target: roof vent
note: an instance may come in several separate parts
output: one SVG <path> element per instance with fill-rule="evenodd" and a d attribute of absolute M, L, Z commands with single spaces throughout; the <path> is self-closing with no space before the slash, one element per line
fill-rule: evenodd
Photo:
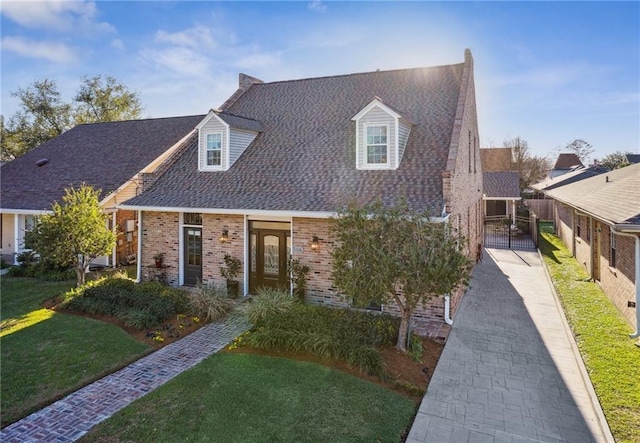
<path fill-rule="evenodd" d="M 607 176 L 609 175 L 605 176 L 605 182 L 608 183 L 609 181 L 609 177 Z"/>
<path fill-rule="evenodd" d="M 39 167 L 44 165 L 50 161 L 46 158 L 41 158 L 34 163 Z"/>

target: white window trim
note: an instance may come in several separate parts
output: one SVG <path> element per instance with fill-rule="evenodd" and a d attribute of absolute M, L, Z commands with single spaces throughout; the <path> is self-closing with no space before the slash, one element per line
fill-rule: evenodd
<path fill-rule="evenodd" d="M 220 171 L 225 170 L 225 157 L 224 155 L 226 147 L 225 144 L 225 131 L 202 131 L 201 129 L 200 134 L 199 146 L 201 146 L 201 154 L 199 155 L 200 169 L 202 171 Z M 221 146 L 220 150 L 221 160 L 221 165 L 207 165 L 207 152 L 208 154 L 207 143 L 208 135 L 214 135 L 219 133 L 221 140 Z"/>
<path fill-rule="evenodd" d="M 390 124 L 386 123 L 385 124 L 363 123 L 362 149 L 363 159 L 362 165 L 364 169 L 390 169 L 390 159 L 392 154 L 391 149 L 392 144 L 390 138 Z M 386 163 L 368 163 L 368 155 L 367 130 L 371 127 L 385 127 L 387 134 L 387 142 L 386 144 L 387 148 Z"/>

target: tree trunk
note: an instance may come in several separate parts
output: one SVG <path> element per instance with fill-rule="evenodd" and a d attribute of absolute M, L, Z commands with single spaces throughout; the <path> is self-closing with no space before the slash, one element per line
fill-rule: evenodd
<path fill-rule="evenodd" d="M 411 312 L 406 312 L 403 310 L 400 324 L 396 348 L 402 352 L 407 353 L 407 341 L 408 331 L 411 314 Z"/>
<path fill-rule="evenodd" d="M 77 278 L 77 286 L 80 287 L 84 285 L 86 281 L 86 277 L 85 270 L 82 266 L 83 265 L 76 265 L 75 267 Z"/>

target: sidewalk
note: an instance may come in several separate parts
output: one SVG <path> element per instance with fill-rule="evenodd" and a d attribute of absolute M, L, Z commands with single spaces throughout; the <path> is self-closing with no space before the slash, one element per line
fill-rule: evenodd
<path fill-rule="evenodd" d="M 4 443 L 49 442 L 74 442 L 85 434 L 94 426 L 106 419 L 135 400 L 145 395 L 225 347 L 234 338 L 250 327 L 241 315 L 234 313 L 225 319 L 205 326 L 189 335 L 137 361 L 117 372 L 105 377 L 34 413 L 0 431 L 0 441 Z"/>
<path fill-rule="evenodd" d="M 468 291 L 461 304 L 445 347 L 407 439 L 407 443 L 430 442 L 446 443 L 477 442 L 614 442 L 571 334 L 538 253 L 493 249 L 487 249 L 482 263 L 476 265 Z"/>

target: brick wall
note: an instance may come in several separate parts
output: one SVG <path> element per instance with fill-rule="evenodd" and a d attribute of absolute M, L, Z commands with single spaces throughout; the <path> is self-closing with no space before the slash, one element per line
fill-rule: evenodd
<path fill-rule="evenodd" d="M 203 214 L 202 221 L 202 281 L 225 285 L 227 281 L 220 275 L 220 267 L 224 266 L 224 254 L 228 253 L 242 262 L 242 267 L 238 277 L 240 284 L 240 293 L 244 294 L 244 217 L 240 215 Z M 153 256 L 160 251 L 165 254 L 164 263 L 170 266 L 167 271 L 167 279 L 170 285 L 178 285 L 182 251 L 179 244 L 180 229 L 182 229 L 179 213 L 153 212 L 142 212 L 142 226 L 143 245 L 141 261 L 143 269 L 154 266 Z M 228 229 L 230 241 L 226 243 L 219 243 L 219 238 L 223 229 Z M 143 271 L 143 279 L 149 279 L 149 274 Z"/>
<path fill-rule="evenodd" d="M 629 308 L 627 305 L 628 301 L 635 301 L 635 239 L 621 235 L 616 236 L 616 261 L 615 268 L 610 266 L 610 231 L 606 225 L 601 230 L 600 241 L 601 254 L 600 265 L 600 285 L 607 296 L 617 308 L 633 328 L 636 324 L 636 308 Z"/>
<path fill-rule="evenodd" d="M 611 235 L 609 226 L 594 220 L 593 229 L 589 231 L 590 218 L 576 214 L 572 217 L 573 209 L 555 202 L 555 217 L 556 233 L 566 247 L 571 251 L 573 247 L 573 223 L 575 223 L 576 229 L 575 247 L 574 256 L 592 278 L 596 279 L 607 296 L 633 328 L 636 323 L 636 308 L 631 308 L 626 304 L 630 301 L 635 301 L 635 239 L 624 236 L 616 235 L 616 262 L 615 267 L 611 267 L 610 258 L 611 252 L 610 247 Z M 600 262 L 595 277 L 593 273 L 593 266 L 597 266 Z M 580 236 L 577 235 L 577 225 L 580 225 Z M 599 250 L 599 261 L 597 256 Z"/>

